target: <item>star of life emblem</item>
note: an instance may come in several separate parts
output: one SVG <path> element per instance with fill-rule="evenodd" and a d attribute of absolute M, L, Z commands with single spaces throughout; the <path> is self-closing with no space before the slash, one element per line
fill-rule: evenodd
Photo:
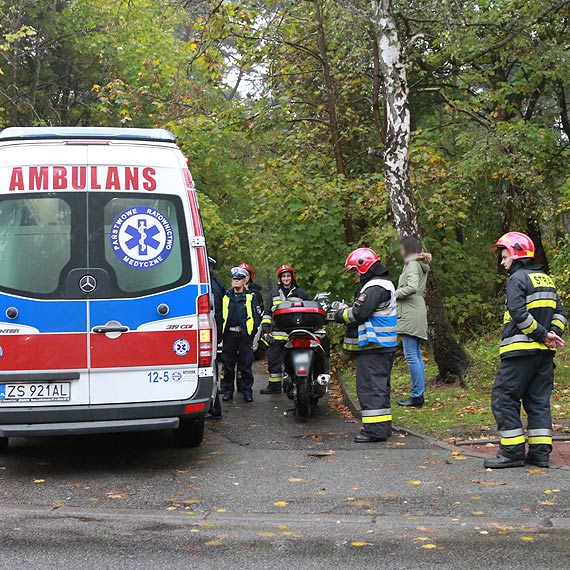
<path fill-rule="evenodd" d="M 172 250 L 174 243 L 174 234 L 172 226 L 168 218 L 159 211 L 151 207 L 137 206 L 122 212 L 112 224 L 109 239 L 114 253 L 121 262 L 136 269 L 145 270 L 155 267 L 165 262 Z"/>

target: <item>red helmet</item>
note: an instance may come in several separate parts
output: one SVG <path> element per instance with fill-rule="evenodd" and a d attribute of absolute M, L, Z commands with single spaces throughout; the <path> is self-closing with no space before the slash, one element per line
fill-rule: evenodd
<path fill-rule="evenodd" d="M 297 277 L 295 269 L 290 265 L 284 264 L 283 264 L 278 267 L 277 272 L 277 277 L 279 282 L 282 274 L 287 272 L 291 273 L 293 281 L 296 281 Z"/>
<path fill-rule="evenodd" d="M 499 238 L 499 239 L 494 245 L 494 249 L 505 248 L 508 252 L 512 259 L 534 258 L 535 252 L 535 246 L 531 238 L 525 234 L 520 232 L 508 232 Z"/>
<path fill-rule="evenodd" d="M 237 266 L 237 267 L 245 269 L 249 274 L 250 276 L 250 280 L 253 281 L 254 279 L 255 274 L 254 269 L 250 264 L 243 262 Z"/>
<path fill-rule="evenodd" d="M 373 264 L 381 260 L 376 253 L 370 248 L 358 248 L 350 253 L 347 258 L 345 264 L 345 271 L 357 270 L 361 275 L 367 273 Z"/>

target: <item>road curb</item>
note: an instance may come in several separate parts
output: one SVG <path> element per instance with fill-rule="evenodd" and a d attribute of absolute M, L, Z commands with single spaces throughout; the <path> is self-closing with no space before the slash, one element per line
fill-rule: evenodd
<path fill-rule="evenodd" d="M 412 516 L 408 515 L 350 515 L 323 513 L 303 514 L 268 512 L 230 512 L 221 514 L 212 512 L 196 513 L 192 517 L 182 512 L 166 512 L 162 510 L 83 508 L 66 506 L 55 509 L 50 506 L 17 506 L 0 504 L 0 514 L 4 523 L 13 524 L 15 520 L 23 519 L 29 522 L 35 519 L 56 520 L 76 519 L 84 523 L 92 523 L 97 522 L 107 524 L 114 522 L 158 522 L 175 526 L 200 526 L 205 528 L 216 525 L 241 526 L 265 528 L 269 525 L 313 525 L 317 523 L 333 526 L 343 525 L 386 528 L 391 530 L 415 528 L 419 525 L 442 528 L 457 527 L 462 529 L 486 526 L 496 526 L 498 523 L 512 527 L 514 531 L 526 531 L 530 529 L 570 531 L 570 518 L 557 518 L 547 519 L 535 517 L 493 517 L 471 516 L 456 517 L 425 515 Z"/>
<path fill-rule="evenodd" d="M 451 452 L 458 451 L 463 455 L 479 459 L 485 459 L 489 457 L 484 454 L 472 451 L 461 449 L 460 447 L 444 442 L 432 437 L 405 427 L 394 425 L 393 429 L 398 432 L 415 437 L 429 444 Z M 341 390 L 346 406 L 350 409 L 355 418 L 360 419 L 360 407 L 357 400 L 346 387 L 343 374 L 341 372 L 338 377 Z"/>

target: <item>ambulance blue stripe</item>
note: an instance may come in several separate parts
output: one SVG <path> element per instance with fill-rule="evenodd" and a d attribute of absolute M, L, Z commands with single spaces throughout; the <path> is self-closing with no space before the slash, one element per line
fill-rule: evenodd
<path fill-rule="evenodd" d="M 176 290 L 158 293 L 148 297 L 128 299 L 104 299 L 91 301 L 91 326 L 102 325 L 114 319 L 134 330 L 145 323 L 162 319 L 157 311 L 158 304 L 166 303 L 169 307 L 169 313 L 163 318 L 167 319 L 196 314 L 196 305 L 199 288 L 197 285 L 188 285 Z M 87 331 L 86 301 L 50 300 L 43 301 L 16 297 L 0 293 L 0 321 L 15 326 L 19 325 L 33 327 L 44 333 L 79 333 Z M 10 320 L 4 316 L 7 308 L 13 306 L 18 307 L 19 314 L 16 319 Z"/>
<path fill-rule="evenodd" d="M 90 304 L 91 316 L 91 326 L 102 325 L 111 320 L 119 321 L 122 325 L 127 326 L 131 329 L 135 329 L 145 323 L 160 320 L 161 318 L 157 311 L 157 306 L 163 303 L 168 304 L 169 312 L 164 318 L 168 319 L 196 314 L 196 302 L 198 294 L 198 285 L 188 285 L 175 290 L 159 293 L 148 297 L 128 299 L 93 300 Z"/>
<path fill-rule="evenodd" d="M 0 293 L 0 321 L 8 323 L 12 326 L 31 326 L 44 333 L 85 333 L 87 329 L 86 301 L 81 300 L 74 301 L 64 300 L 55 300 L 43 301 L 23 298 Z M 5 317 L 6 308 L 13 306 L 18 309 L 18 317 L 12 320 Z"/>

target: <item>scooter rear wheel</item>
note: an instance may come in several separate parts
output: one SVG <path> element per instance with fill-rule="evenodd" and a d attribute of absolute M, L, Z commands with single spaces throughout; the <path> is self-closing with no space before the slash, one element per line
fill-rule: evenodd
<path fill-rule="evenodd" d="M 304 420 L 314 414 L 315 410 L 315 406 L 309 385 L 309 381 L 307 377 L 297 378 L 296 381 L 297 394 L 296 401 L 296 414 Z"/>

